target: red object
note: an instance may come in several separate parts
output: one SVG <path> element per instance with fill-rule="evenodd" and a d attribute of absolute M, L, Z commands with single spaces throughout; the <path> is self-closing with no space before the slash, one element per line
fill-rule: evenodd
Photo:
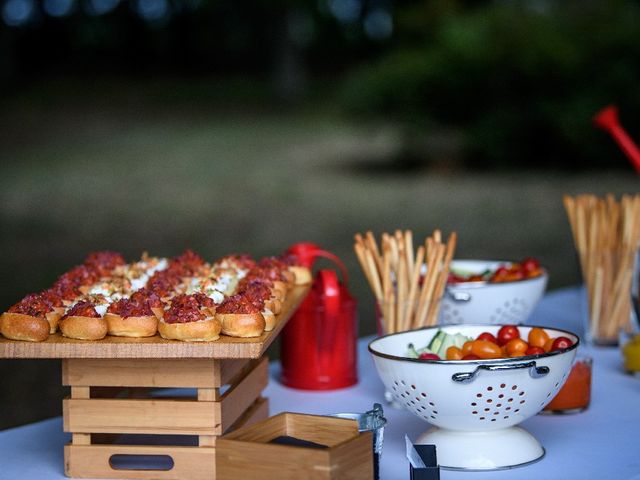
<path fill-rule="evenodd" d="M 583 410 L 588 407 L 590 401 L 592 370 L 590 358 L 582 360 L 577 360 L 572 369 L 564 385 L 553 399 L 544 409 L 550 411 L 578 411 Z"/>
<path fill-rule="evenodd" d="M 502 346 L 509 342 L 509 341 L 513 339 L 520 338 L 520 334 L 517 326 L 513 325 L 506 325 L 501 327 L 497 335 L 498 345 Z"/>
<path fill-rule="evenodd" d="M 318 270 L 309 294 L 283 330 L 281 337 L 281 381 L 284 385 L 294 388 L 310 390 L 329 390 L 347 387 L 357 383 L 357 325 L 356 302 L 349 293 L 346 284 L 346 276 L 343 283 L 339 281 L 336 271 L 329 269 Z M 315 260 L 319 257 L 329 258 L 336 262 L 345 276 L 347 270 L 338 258 L 313 244 L 304 243 L 295 245 L 289 249 L 288 253 L 297 257 L 299 263 L 312 268 Z"/>
<path fill-rule="evenodd" d="M 640 150 L 633 140 L 622 126 L 619 120 L 617 106 L 613 105 L 609 105 L 596 114 L 593 119 L 595 125 L 600 128 L 606 131 L 612 136 L 619 146 L 627 156 L 638 174 L 640 174 Z"/>

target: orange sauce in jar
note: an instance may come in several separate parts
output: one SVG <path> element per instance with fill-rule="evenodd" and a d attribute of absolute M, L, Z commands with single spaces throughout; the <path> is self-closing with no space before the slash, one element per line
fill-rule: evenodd
<path fill-rule="evenodd" d="M 558 393 L 544 409 L 545 411 L 558 412 L 578 412 L 587 408 L 590 402 L 592 370 L 590 358 L 584 358 L 576 360 L 565 383 Z"/>

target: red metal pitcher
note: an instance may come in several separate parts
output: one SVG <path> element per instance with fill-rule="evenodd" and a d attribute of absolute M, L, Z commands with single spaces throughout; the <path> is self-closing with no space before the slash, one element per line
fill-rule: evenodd
<path fill-rule="evenodd" d="M 318 271 L 309 294 L 282 332 L 281 339 L 281 359 L 282 367 L 281 380 L 284 385 L 294 388 L 313 390 L 328 390 L 346 387 L 357 383 L 357 323 L 356 302 L 348 292 L 346 269 L 338 257 L 311 243 L 300 243 L 291 247 L 287 253 L 296 257 L 299 263 L 311 268 L 319 257 L 327 258 L 336 263 L 342 273 L 343 283 L 339 281 L 336 271 L 331 269 L 323 269 Z"/>

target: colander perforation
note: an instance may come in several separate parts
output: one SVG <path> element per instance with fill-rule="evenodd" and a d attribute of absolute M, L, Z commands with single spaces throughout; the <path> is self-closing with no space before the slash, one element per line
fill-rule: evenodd
<path fill-rule="evenodd" d="M 485 421 L 508 420 L 511 414 L 517 412 L 511 407 L 516 397 L 520 405 L 524 405 L 526 402 L 525 398 L 526 394 L 526 390 L 519 390 L 517 384 L 509 385 L 502 383 L 496 386 L 492 385 L 484 386 L 484 392 L 474 392 L 476 400 L 469 403 L 471 415 L 479 421 Z M 515 397 L 511 396 L 507 397 L 503 391 L 510 391 Z M 480 407 L 479 403 L 484 404 Z"/>

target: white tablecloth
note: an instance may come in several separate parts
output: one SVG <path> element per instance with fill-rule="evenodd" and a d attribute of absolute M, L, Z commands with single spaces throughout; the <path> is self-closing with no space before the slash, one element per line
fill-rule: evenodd
<path fill-rule="evenodd" d="M 623 480 L 640 479 L 640 445 L 638 433 L 640 429 L 640 381 L 622 372 L 620 351 L 614 348 L 589 349 L 581 347 L 581 353 L 590 354 L 594 359 L 592 402 L 590 408 L 581 414 L 561 416 L 535 416 L 521 425 L 537 437 L 546 449 L 546 456 L 540 461 L 525 467 L 495 472 L 469 472 L 441 471 L 441 479 L 494 479 L 597 480 L 610 479 Z M 63 433 L 61 417 L 0 432 L 0 450 L 3 462 L 0 472 L 1 479 L 63 479 L 63 445 L 69 441 L 69 435 Z M 382 403 L 383 387 L 375 372 L 370 355 L 366 349 L 368 339 L 362 339 L 359 344 L 359 382 L 356 386 L 332 392 L 304 392 L 283 387 L 278 381 L 279 363 L 273 362 L 271 366 L 272 379 L 265 393 L 270 399 L 271 415 L 284 411 L 312 413 L 362 412 L 371 408 L 374 402 Z M 385 415 L 388 421 L 381 464 L 381 479 L 388 480 L 409 478 L 408 463 L 404 455 L 404 434 L 414 439 L 429 426 L 407 411 L 385 408 Z M 581 332 L 579 297 L 577 289 L 569 289 L 550 293 L 544 298 L 528 323 L 546 326 L 555 326 L 577 332 Z M 4 414 L 10 414 L 11 405 L 4 405 Z"/>

